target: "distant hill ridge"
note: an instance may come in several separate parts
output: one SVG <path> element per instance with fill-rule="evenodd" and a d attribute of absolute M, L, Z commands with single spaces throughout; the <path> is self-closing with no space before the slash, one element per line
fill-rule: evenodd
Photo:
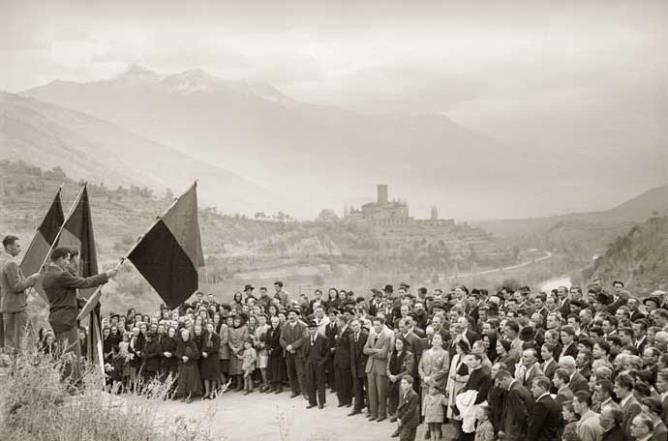
<path fill-rule="evenodd" d="M 621 280 L 633 292 L 639 294 L 647 294 L 655 290 L 668 290 L 668 216 L 651 217 L 644 223 L 633 227 L 624 235 L 619 237 L 610 245 L 605 253 L 596 259 L 592 266 L 586 269 L 583 274 L 585 280 L 591 280 L 597 277 L 606 282 Z"/>

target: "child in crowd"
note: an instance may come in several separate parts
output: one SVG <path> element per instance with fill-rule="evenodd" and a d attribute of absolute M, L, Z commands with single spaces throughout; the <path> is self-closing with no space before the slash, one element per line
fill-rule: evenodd
<path fill-rule="evenodd" d="M 442 435 L 441 430 L 441 426 L 444 421 L 444 406 L 447 406 L 447 401 L 444 394 L 437 387 L 433 385 L 429 387 L 429 393 L 424 402 L 425 408 L 425 417 L 424 421 L 427 425 L 427 428 L 430 433 L 431 440 L 435 441 L 440 440 Z"/>
<path fill-rule="evenodd" d="M 253 347 L 253 340 L 249 338 L 244 343 L 244 347 L 243 354 L 236 354 L 242 361 L 242 365 L 245 395 L 247 395 L 253 392 L 253 380 L 252 375 L 256 369 L 257 353 Z"/>
<path fill-rule="evenodd" d="M 476 418 L 478 422 L 476 428 L 474 441 L 495 441 L 494 429 L 492 424 L 489 418 L 490 414 L 490 410 L 489 406 L 483 405 L 479 406 L 476 412 Z"/>

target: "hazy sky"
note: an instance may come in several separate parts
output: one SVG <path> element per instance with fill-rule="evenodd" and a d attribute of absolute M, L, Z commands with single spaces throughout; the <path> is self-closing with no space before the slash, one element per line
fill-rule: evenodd
<path fill-rule="evenodd" d="M 0 89 L 15 92 L 57 79 L 87 81 L 111 77 L 136 62 L 164 74 L 199 67 L 223 78 L 267 81 L 292 97 L 306 102 L 331 104 L 360 111 L 440 112 L 460 123 L 505 141 L 547 151 L 588 152 L 581 160 L 594 159 L 599 155 L 614 155 L 620 168 L 627 165 L 628 155 L 641 155 L 634 170 L 605 170 L 606 180 L 591 191 L 603 207 L 615 200 L 604 192 L 619 171 L 627 181 L 617 196 L 618 200 L 666 180 L 668 169 L 662 149 L 667 149 L 668 75 L 668 5 L 666 1 L 423 1 L 186 1 L 61 1 L 0 0 Z M 562 210 L 582 208 L 579 202 Z"/>

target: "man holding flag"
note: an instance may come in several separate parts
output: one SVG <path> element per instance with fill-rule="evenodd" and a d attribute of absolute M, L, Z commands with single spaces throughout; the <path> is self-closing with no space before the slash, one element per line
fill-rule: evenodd
<path fill-rule="evenodd" d="M 71 375 L 74 382 L 79 381 L 79 359 L 81 355 L 77 323 L 78 310 L 77 289 L 93 288 L 107 283 L 109 279 L 115 277 L 118 271 L 117 267 L 100 274 L 87 277 L 80 277 L 72 272 L 72 249 L 65 247 L 58 247 L 52 251 L 50 258 L 51 262 L 46 268 L 43 280 L 43 286 L 50 304 L 49 321 L 56 337 L 57 342 L 61 345 L 64 353 L 71 353 L 75 358 L 71 363 L 71 367 L 67 365 L 63 374 L 64 378 Z"/>

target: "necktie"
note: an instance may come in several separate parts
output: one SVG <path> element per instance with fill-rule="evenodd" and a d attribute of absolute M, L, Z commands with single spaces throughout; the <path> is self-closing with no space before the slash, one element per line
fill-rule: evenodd
<path fill-rule="evenodd" d="M 359 334 L 356 333 L 355 336 L 355 341 L 357 344 L 358 340 Z"/>

